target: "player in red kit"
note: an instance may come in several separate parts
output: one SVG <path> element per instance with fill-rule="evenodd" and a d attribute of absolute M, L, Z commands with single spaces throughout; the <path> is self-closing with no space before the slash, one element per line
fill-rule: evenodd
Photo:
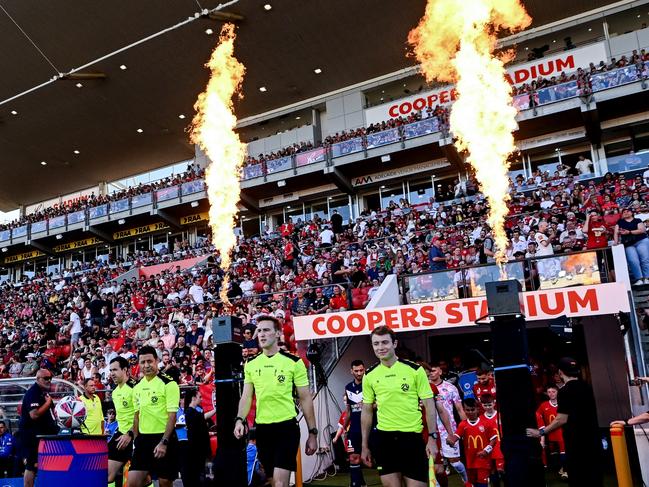
<path fill-rule="evenodd" d="M 564 468 L 565 463 L 565 448 L 562 431 L 561 429 L 557 429 L 546 436 L 548 437 L 541 437 L 540 441 L 545 452 L 546 449 L 549 455 L 549 459 L 556 458 L 557 454 L 559 457 L 559 474 L 562 478 L 567 479 L 567 474 Z M 549 399 L 541 404 L 537 410 L 537 420 L 539 428 L 547 426 L 553 422 L 557 415 L 558 401 L 557 403 L 558 387 L 551 385 L 546 388 L 546 393 Z"/>
<path fill-rule="evenodd" d="M 474 396 L 478 401 L 482 402 L 482 396 L 485 394 L 489 394 L 493 399 L 495 405 L 496 401 L 496 386 L 493 377 L 492 372 L 488 369 L 482 368 L 477 371 L 477 382 L 474 384 L 473 389 Z"/>
<path fill-rule="evenodd" d="M 465 453 L 468 479 L 465 486 L 482 487 L 487 487 L 491 470 L 492 453 L 498 439 L 498 431 L 493 422 L 480 417 L 479 403 L 474 398 L 468 398 L 463 401 L 463 406 L 467 419 L 460 422 L 455 433 L 447 438 L 447 443 L 452 447 L 460 439 L 462 439 Z"/>
<path fill-rule="evenodd" d="M 481 401 L 484 412 L 481 416 L 485 421 L 489 421 L 492 423 L 492 427 L 496 430 L 498 437 L 491 456 L 491 473 L 490 478 L 492 487 L 500 486 L 500 482 L 504 477 L 504 457 L 501 450 L 500 431 L 500 423 L 499 414 L 495 409 L 494 398 L 489 394 L 483 394 Z"/>

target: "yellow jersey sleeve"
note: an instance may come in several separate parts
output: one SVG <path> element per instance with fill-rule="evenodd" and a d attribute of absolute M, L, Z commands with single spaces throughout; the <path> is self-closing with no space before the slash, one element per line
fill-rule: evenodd
<path fill-rule="evenodd" d="M 165 384 L 166 412 L 177 412 L 179 407 L 180 397 L 179 385 L 173 380 Z"/>
<path fill-rule="evenodd" d="M 308 386 L 309 382 L 306 368 L 304 363 L 301 359 L 296 362 L 295 363 L 293 380 L 296 387 L 301 387 Z"/>
<path fill-rule="evenodd" d="M 418 395 L 420 399 L 428 399 L 434 397 L 428 378 L 425 371 L 423 367 L 420 367 L 416 370 L 415 375 L 416 387 Z"/>

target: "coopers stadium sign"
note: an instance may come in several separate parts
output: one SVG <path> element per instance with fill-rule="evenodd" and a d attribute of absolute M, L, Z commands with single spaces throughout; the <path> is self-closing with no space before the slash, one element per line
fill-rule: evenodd
<path fill-rule="evenodd" d="M 327 314 L 294 317 L 295 339 L 301 340 L 363 335 L 369 334 L 376 326 L 387 325 L 396 332 L 420 331 L 467 326 L 473 326 L 478 318 L 487 315 L 487 302 L 485 297 L 474 298 L 361 310 Z M 620 283 L 604 284 L 528 292 L 522 294 L 522 310 L 528 321 L 552 319 L 561 316 L 572 317 L 611 314 L 630 311 L 624 285 Z"/>
<path fill-rule="evenodd" d="M 597 64 L 602 60 L 607 59 L 604 43 L 598 43 L 564 52 L 526 63 L 513 65 L 508 68 L 506 76 L 509 82 L 514 85 L 531 82 L 540 76 L 548 78 L 560 75 L 562 71 L 569 73 L 575 71 L 580 67 L 587 68 L 590 62 Z M 453 102 L 457 97 L 456 91 L 451 85 L 424 92 L 405 98 L 366 109 L 365 116 L 367 124 L 379 123 L 385 120 L 402 116 L 407 116 L 413 112 L 423 110 L 429 107 L 433 108 L 437 105 L 447 105 Z"/>

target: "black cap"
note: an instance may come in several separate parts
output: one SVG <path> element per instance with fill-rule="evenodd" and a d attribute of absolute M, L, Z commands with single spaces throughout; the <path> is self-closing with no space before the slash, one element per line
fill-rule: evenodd
<path fill-rule="evenodd" d="M 572 377 L 576 377 L 580 375 L 580 369 L 578 364 L 576 360 L 570 357 L 563 357 L 559 362 L 558 366 L 559 370 L 563 372 L 566 375 Z"/>

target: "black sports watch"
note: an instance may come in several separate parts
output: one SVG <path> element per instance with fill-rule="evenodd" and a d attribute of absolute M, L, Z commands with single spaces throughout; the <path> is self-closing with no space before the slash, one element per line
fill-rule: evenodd
<path fill-rule="evenodd" d="M 318 429 L 314 427 L 315 428 L 312 428 L 308 430 L 309 434 L 311 434 L 317 436 L 318 434 Z"/>
<path fill-rule="evenodd" d="M 439 433 L 436 431 L 432 432 L 429 432 L 429 437 L 433 438 L 435 440 L 439 439 Z"/>
<path fill-rule="evenodd" d="M 167 438 L 163 437 L 160 442 L 163 445 L 167 446 L 169 442 Z"/>

